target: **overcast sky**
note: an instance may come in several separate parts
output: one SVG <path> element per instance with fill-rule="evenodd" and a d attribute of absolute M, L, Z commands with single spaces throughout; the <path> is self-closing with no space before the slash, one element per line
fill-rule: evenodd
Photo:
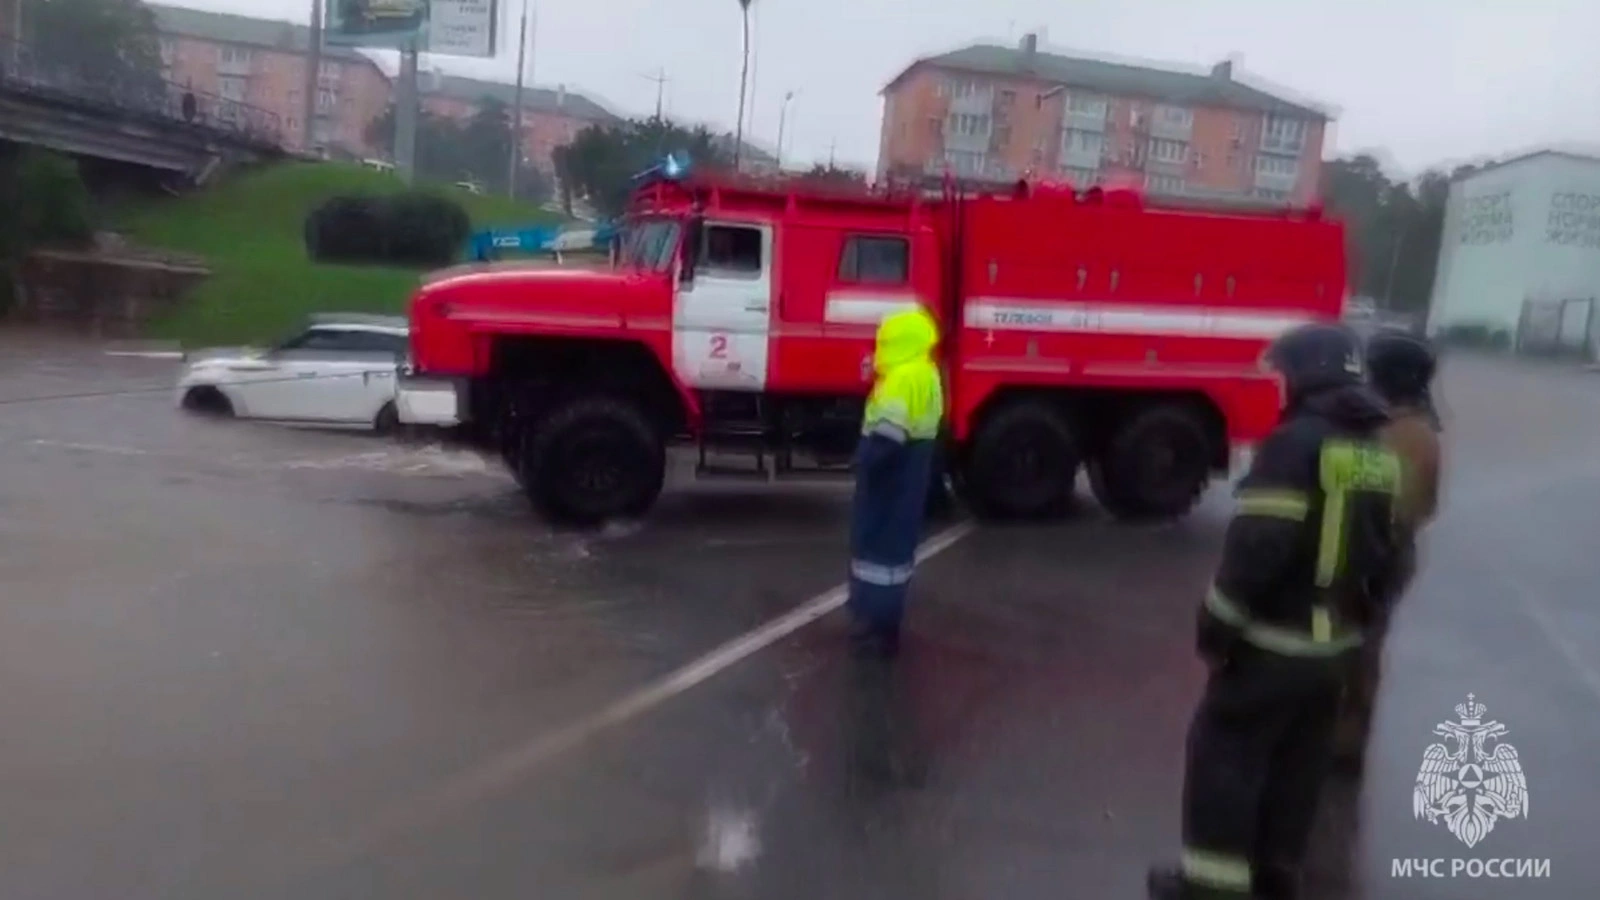
<path fill-rule="evenodd" d="M 1600 1 L 1584 0 L 980 0 L 753 0 L 752 138 L 769 147 L 775 145 L 782 95 L 795 90 L 785 129 L 786 160 L 824 160 L 835 146 L 839 161 L 869 167 L 876 161 L 883 85 L 916 58 L 984 39 L 1014 42 L 1027 31 L 1043 31 L 1042 43 L 1060 51 L 1199 69 L 1235 53 L 1243 75 L 1338 109 L 1329 155 L 1379 148 L 1396 169 L 1410 174 L 1433 164 L 1552 145 L 1600 151 Z M 530 74 L 535 83 L 584 90 L 623 115 L 647 114 L 654 109 L 656 86 L 646 76 L 665 69 L 668 115 L 733 128 L 738 99 L 740 23 L 737 0 L 529 0 L 537 12 Z M 523 0 L 499 0 L 511 24 L 502 28 L 503 58 L 491 62 L 427 56 L 425 64 L 462 74 L 515 79 L 515 21 Z M 310 0 L 167 0 L 172 3 L 306 22 Z"/>

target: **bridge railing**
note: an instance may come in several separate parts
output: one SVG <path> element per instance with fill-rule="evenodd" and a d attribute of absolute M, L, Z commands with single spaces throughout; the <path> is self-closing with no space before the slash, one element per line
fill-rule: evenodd
<path fill-rule="evenodd" d="M 36 93 L 109 106 L 120 112 L 156 117 L 175 123 L 221 132 L 256 143 L 281 147 L 284 139 L 280 117 L 270 110 L 193 89 L 155 76 L 140 78 L 119 77 L 90 60 L 48 59 L 26 44 L 0 36 L 0 84 Z"/>

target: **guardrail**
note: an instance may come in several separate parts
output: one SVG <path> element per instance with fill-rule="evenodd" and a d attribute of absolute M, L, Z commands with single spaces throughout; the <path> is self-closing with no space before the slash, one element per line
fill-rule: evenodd
<path fill-rule="evenodd" d="M 25 43 L 0 37 L 0 85 L 15 90 L 109 107 L 119 112 L 162 119 L 167 122 L 219 132 L 257 144 L 281 147 L 284 139 L 279 116 L 268 110 L 200 91 L 155 76 L 131 79 L 112 75 L 91 62 L 44 58 Z"/>

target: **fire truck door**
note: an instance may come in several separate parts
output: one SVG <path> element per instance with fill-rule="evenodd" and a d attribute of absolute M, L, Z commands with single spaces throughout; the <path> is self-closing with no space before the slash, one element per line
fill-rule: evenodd
<path fill-rule="evenodd" d="M 674 303 L 674 364 L 679 378 L 695 388 L 760 391 L 767 387 L 768 347 L 773 303 L 772 228 L 767 225 L 706 221 L 699 255 L 691 282 L 680 286 Z"/>

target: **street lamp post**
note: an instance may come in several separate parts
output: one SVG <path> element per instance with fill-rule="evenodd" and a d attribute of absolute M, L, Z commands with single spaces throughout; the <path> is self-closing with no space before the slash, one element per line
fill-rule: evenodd
<path fill-rule="evenodd" d="M 784 133 L 788 103 L 795 97 L 796 92 L 792 90 L 786 92 L 782 99 L 778 124 L 776 154 L 776 167 L 781 170 L 784 146 Z"/>
<path fill-rule="evenodd" d="M 519 177 L 522 164 L 522 149 L 523 95 L 525 81 L 529 23 L 529 0 L 524 0 L 522 8 L 521 22 L 519 34 L 518 71 L 514 96 L 512 129 L 508 179 L 508 195 L 512 200 L 516 197 Z"/>
<path fill-rule="evenodd" d="M 733 170 L 739 172 L 743 142 L 742 138 L 745 115 L 746 97 L 749 69 L 749 14 L 752 0 L 738 0 L 741 9 L 742 21 L 742 60 L 738 110 L 733 157 Z"/>

